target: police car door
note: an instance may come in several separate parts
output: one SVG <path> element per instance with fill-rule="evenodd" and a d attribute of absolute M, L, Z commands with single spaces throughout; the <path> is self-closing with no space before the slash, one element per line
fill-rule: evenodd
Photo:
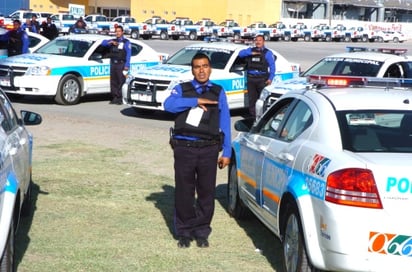
<path fill-rule="evenodd" d="M 281 197 L 286 190 L 291 190 L 295 196 L 299 195 L 298 189 L 291 183 L 301 178 L 300 172 L 296 171 L 296 165 L 298 161 L 297 156 L 303 144 L 306 142 L 305 135 L 302 135 L 313 122 L 313 117 L 312 112 L 308 105 L 302 101 L 297 99 L 292 100 L 285 99 L 274 105 L 280 107 L 281 111 L 285 113 L 278 127 L 277 116 L 279 112 L 276 106 L 270 109 L 274 112 L 273 117 L 268 119 L 269 127 L 276 127 L 276 135 L 266 150 L 263 162 L 261 188 L 262 186 L 262 206 L 263 210 L 262 215 L 264 221 L 271 222 L 271 226 L 278 226 L 277 222 L 274 225 L 274 219 L 277 220 L 278 210 Z M 288 110 L 282 110 L 286 106 Z M 271 124 L 275 121 L 275 125 Z"/>
<path fill-rule="evenodd" d="M 30 180 L 30 173 L 29 148 L 30 144 L 29 141 L 29 137 L 26 131 L 23 127 L 18 124 L 18 119 L 9 101 L 5 96 L 4 93 L 0 92 L 0 115 L 1 127 L 6 135 L 6 152 L 11 156 L 13 164 L 13 169 L 18 181 L 22 183 L 21 188 L 27 188 L 28 184 Z"/>

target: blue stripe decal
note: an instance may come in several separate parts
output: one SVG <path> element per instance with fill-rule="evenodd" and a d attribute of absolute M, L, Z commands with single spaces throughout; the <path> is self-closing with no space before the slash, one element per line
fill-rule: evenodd
<path fill-rule="evenodd" d="M 7 178 L 7 181 L 5 185 L 4 191 L 13 193 L 14 194 L 18 193 L 17 192 L 18 184 L 17 178 L 14 173 L 10 173 Z"/>

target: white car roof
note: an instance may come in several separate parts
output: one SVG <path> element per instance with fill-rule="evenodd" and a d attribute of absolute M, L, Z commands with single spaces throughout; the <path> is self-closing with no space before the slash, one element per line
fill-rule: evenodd
<path fill-rule="evenodd" d="M 369 60 L 376 61 L 385 62 L 391 59 L 395 61 L 406 60 L 412 60 L 412 56 L 400 55 L 390 54 L 375 52 L 346 52 L 344 53 L 339 53 L 335 54 L 325 57 L 326 58 L 352 58 Z"/>

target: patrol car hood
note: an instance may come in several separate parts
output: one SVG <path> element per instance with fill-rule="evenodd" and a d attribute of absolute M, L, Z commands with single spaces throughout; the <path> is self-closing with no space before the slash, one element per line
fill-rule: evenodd
<path fill-rule="evenodd" d="M 152 66 L 139 71 L 139 77 L 148 77 L 152 79 L 165 79 L 172 80 L 191 79 L 193 76 L 191 72 L 191 67 L 189 66 L 177 65 L 162 64 L 158 65 Z"/>
<path fill-rule="evenodd" d="M 305 88 L 308 85 L 306 77 L 297 77 L 295 78 L 294 78 L 275 83 L 267 87 L 266 86 L 266 90 L 272 93 L 278 93 L 283 94 L 287 92 L 287 91 L 298 90 Z"/>
<path fill-rule="evenodd" d="M 1 59 L 0 62 L 2 65 L 17 66 L 15 65 L 24 66 L 37 66 L 46 65 L 55 67 L 60 65 L 63 66 L 67 66 L 74 63 L 80 62 L 84 63 L 84 58 L 71 57 L 56 55 L 47 54 L 33 53 L 29 54 L 24 54 L 7 58 L 5 59 Z"/>

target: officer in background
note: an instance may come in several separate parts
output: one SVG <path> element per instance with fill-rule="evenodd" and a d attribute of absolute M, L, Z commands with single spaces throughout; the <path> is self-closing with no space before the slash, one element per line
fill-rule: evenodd
<path fill-rule="evenodd" d="M 265 46 L 265 41 L 263 35 L 257 35 L 255 38 L 255 47 L 244 49 L 239 52 L 239 57 L 247 59 L 247 84 L 249 103 L 249 112 L 251 116 L 256 117 L 255 106 L 256 102 L 265 86 L 267 86 L 271 84 L 275 75 L 276 68 L 275 65 L 276 56 L 268 49 Z"/>
<path fill-rule="evenodd" d="M 37 16 L 34 14 L 33 13 L 30 27 L 29 31 L 30 30 L 32 32 L 36 33 L 40 33 L 40 24 L 37 20 Z"/>
<path fill-rule="evenodd" d="M 110 104 L 122 104 L 122 95 L 121 90 L 127 76 L 129 72 L 130 65 L 131 51 L 131 44 L 129 40 L 124 37 L 124 31 L 122 26 L 118 25 L 116 28 L 116 38 L 114 39 L 104 40 L 102 43 L 103 46 L 110 47 L 110 51 L 108 55 L 110 58 L 110 87 L 112 98 Z"/>
<path fill-rule="evenodd" d="M 209 246 L 208 238 L 211 232 L 211 222 L 214 212 L 214 206 L 217 166 L 221 169 L 230 164 L 231 150 L 231 132 L 230 115 L 226 95 L 222 87 L 209 81 L 211 71 L 210 60 L 207 55 L 198 52 L 191 61 L 192 73 L 195 77 L 192 81 L 179 84 L 172 90 L 171 94 L 165 101 L 164 106 L 165 110 L 176 114 L 174 129 L 170 141 L 173 148 L 174 156 L 175 184 L 175 205 L 174 224 L 179 248 L 188 248 L 193 238 L 196 239 L 197 246 L 203 248 Z M 219 159 L 219 151 L 223 148 L 222 156 Z"/>
<path fill-rule="evenodd" d="M 42 23 L 41 27 L 42 31 L 41 33 L 42 35 L 50 40 L 52 40 L 57 37 L 59 33 L 57 28 L 55 24 L 52 22 L 51 17 L 47 17 L 47 19 L 46 21 Z"/>
<path fill-rule="evenodd" d="M 0 36 L 0 40 L 3 41 L 7 41 L 8 43 L 7 50 L 8 48 L 8 55 L 9 57 L 26 53 L 29 53 L 29 39 L 28 35 L 25 30 L 21 27 L 21 22 L 18 20 L 14 20 L 13 23 L 13 29 Z"/>

